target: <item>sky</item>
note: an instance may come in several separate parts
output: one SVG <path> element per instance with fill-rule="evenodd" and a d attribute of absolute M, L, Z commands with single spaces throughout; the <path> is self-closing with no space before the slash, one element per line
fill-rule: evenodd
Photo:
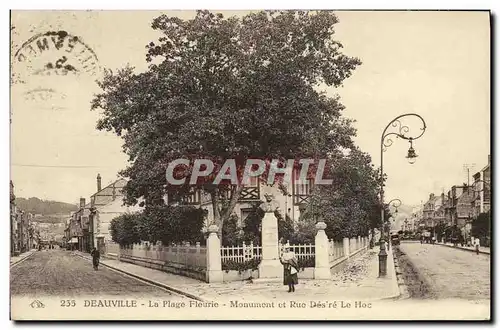
<path fill-rule="evenodd" d="M 432 193 L 447 192 L 451 186 L 468 181 L 464 164 L 475 164 L 470 175 L 485 167 L 490 151 L 490 53 L 489 17 L 487 12 L 359 12 L 339 11 L 335 38 L 344 45 L 344 53 L 361 59 L 362 63 L 340 88 L 324 88 L 329 95 L 339 94 L 345 107 L 344 116 L 356 120 L 357 136 L 354 140 L 360 148 L 371 155 L 374 166 L 380 166 L 380 140 L 383 129 L 396 117 L 406 113 L 417 113 L 425 119 L 427 130 L 413 145 L 418 155 L 416 163 L 410 166 L 405 158 L 409 146 L 407 141 L 397 139 L 384 153 L 384 171 L 388 177 L 385 195 L 387 200 L 399 198 L 407 205 L 418 205 Z M 21 75 L 27 84 L 13 84 L 11 92 L 11 174 L 17 197 L 31 197 L 77 203 L 80 197 L 89 198 L 96 190 L 96 175 L 100 172 L 104 185 L 117 179 L 117 173 L 127 165 L 127 157 L 121 150 L 122 140 L 110 133 L 95 130 L 100 113 L 90 110 L 90 102 L 94 93 L 100 91 L 93 80 L 101 74 L 103 68 L 115 70 L 129 64 L 141 71 L 146 69 L 145 45 L 161 36 L 150 28 L 151 20 L 161 12 L 142 11 L 19 12 L 15 10 L 12 14 L 14 52 L 30 54 L 20 46 L 35 35 L 49 31 L 64 30 L 83 41 L 95 54 L 99 68 L 77 78 L 66 76 L 37 78 L 29 74 L 38 64 L 36 55 L 33 62 L 13 62 L 13 70 Z M 410 134 L 420 134 L 420 122 L 411 117 L 402 124 L 410 127 Z M 25 93 L 37 88 L 51 89 L 53 93 L 37 93 L 34 100 L 25 97 Z M 192 18 L 194 11 L 164 12 L 184 18 Z M 239 15 L 243 12 L 224 12 L 225 16 Z"/>

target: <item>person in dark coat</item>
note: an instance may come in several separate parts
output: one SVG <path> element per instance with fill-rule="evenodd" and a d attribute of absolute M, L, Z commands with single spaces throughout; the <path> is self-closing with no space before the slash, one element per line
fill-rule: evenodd
<path fill-rule="evenodd" d="M 290 251 L 290 247 L 286 243 L 283 255 L 280 260 L 284 267 L 284 273 L 283 284 L 288 285 L 289 289 L 288 292 L 295 292 L 295 285 L 298 284 L 298 274 L 299 268 L 297 260 L 293 251 Z"/>
<path fill-rule="evenodd" d="M 94 247 L 90 253 L 92 257 L 93 266 L 94 270 L 98 270 L 100 255 L 99 251 Z"/>

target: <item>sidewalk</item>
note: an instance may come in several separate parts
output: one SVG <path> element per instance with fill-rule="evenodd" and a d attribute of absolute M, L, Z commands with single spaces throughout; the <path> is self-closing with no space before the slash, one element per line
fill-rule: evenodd
<path fill-rule="evenodd" d="M 27 258 L 33 254 L 36 250 L 36 249 L 32 250 L 31 250 L 18 255 L 19 256 L 11 256 L 10 259 L 10 265 L 11 267 L 18 263 L 19 263 Z"/>
<path fill-rule="evenodd" d="M 191 278 L 144 267 L 130 263 L 122 262 L 114 259 L 106 258 L 101 258 L 100 263 L 101 266 L 105 266 L 128 275 L 181 294 L 196 300 L 204 300 L 204 299 L 184 288 L 199 284 L 207 284 L 207 283 Z M 74 254 L 91 261 L 91 254 L 78 251 L 70 251 Z"/>
<path fill-rule="evenodd" d="M 475 252 L 475 248 L 473 247 L 461 246 L 459 245 L 455 246 L 451 243 L 435 243 L 437 244 L 459 249 L 466 250 L 470 251 Z M 480 246 L 479 248 L 479 252 L 483 254 L 487 254 L 489 255 L 491 250 L 490 249 L 489 247 L 482 247 Z"/>
<path fill-rule="evenodd" d="M 237 300 L 241 302 L 248 301 L 292 300 L 296 301 L 345 300 L 370 301 L 395 298 L 400 295 L 394 268 L 394 261 L 389 255 L 387 260 L 388 264 L 388 275 L 384 278 L 378 278 L 378 249 L 373 249 L 348 261 L 345 268 L 332 276 L 330 280 L 299 280 L 295 293 L 287 293 L 287 287 L 281 283 L 243 281 L 224 283 L 214 283 L 210 284 L 189 278 L 110 259 L 102 259 L 101 264 L 177 292 L 186 294 L 193 299 L 208 301 L 228 302 Z M 80 256 L 90 259 L 89 255 L 78 252 Z"/>

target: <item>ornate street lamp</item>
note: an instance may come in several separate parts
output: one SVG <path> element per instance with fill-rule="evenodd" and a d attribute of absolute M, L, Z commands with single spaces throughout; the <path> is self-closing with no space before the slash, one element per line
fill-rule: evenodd
<path fill-rule="evenodd" d="M 401 205 L 402 203 L 400 199 L 393 199 L 387 203 L 387 206 L 393 206 L 395 209 L 395 213 L 398 213 L 398 209 Z"/>
<path fill-rule="evenodd" d="M 393 136 L 409 141 L 410 146 L 406 157 L 410 164 L 414 164 L 416 160 L 417 155 L 413 146 L 413 141 L 418 139 L 424 134 L 427 127 L 425 121 L 420 115 L 413 113 L 407 113 L 399 116 L 393 119 L 385 128 L 381 136 L 381 169 L 380 205 L 382 206 L 381 211 L 381 223 L 384 224 L 384 214 L 385 210 L 384 203 L 384 182 L 383 159 L 384 151 L 393 144 Z M 387 272 L 387 262 L 386 264 L 387 255 L 385 248 L 384 240 L 382 236 L 382 230 L 381 233 L 379 258 L 379 276 L 385 276 Z M 402 124 L 401 118 L 413 117 L 419 119 L 422 123 L 419 134 L 413 136 L 409 136 L 410 130 L 408 126 Z M 397 130 L 391 132 L 387 132 L 391 126 Z"/>
<path fill-rule="evenodd" d="M 411 138 L 409 139 L 410 145 L 410 149 L 409 147 L 408 153 L 406 157 L 407 158 L 409 163 L 412 164 L 414 164 L 416 161 L 416 157 L 418 157 L 418 156 L 415 151 L 413 147 L 413 139 Z"/>

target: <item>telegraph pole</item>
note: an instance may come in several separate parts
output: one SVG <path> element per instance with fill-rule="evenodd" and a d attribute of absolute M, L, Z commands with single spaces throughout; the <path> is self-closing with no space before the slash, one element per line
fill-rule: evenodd
<path fill-rule="evenodd" d="M 470 184 L 470 169 L 472 169 L 477 165 L 474 163 L 470 163 L 472 164 L 463 164 L 464 172 L 466 169 L 467 173 L 467 185 L 469 188 Z"/>

